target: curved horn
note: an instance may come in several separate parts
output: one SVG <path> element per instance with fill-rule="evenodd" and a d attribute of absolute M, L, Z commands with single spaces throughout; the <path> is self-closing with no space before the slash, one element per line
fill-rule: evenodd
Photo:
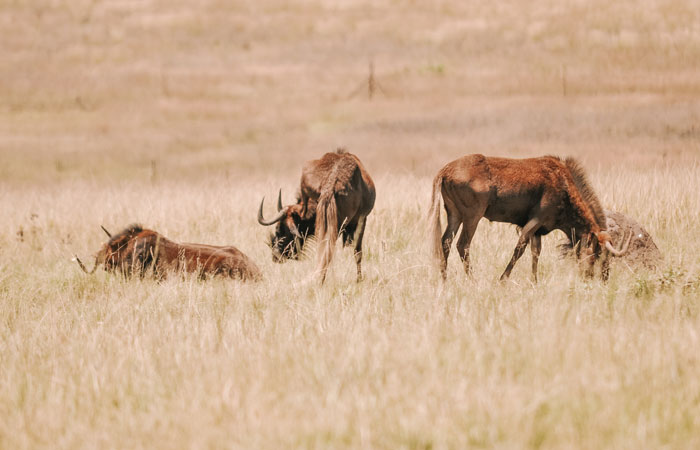
<path fill-rule="evenodd" d="M 281 191 L 281 187 L 278 194 L 277 206 L 277 210 L 278 212 L 282 210 L 282 204 Z"/>
<path fill-rule="evenodd" d="M 112 237 L 111 233 L 108 232 L 105 227 L 101 225 L 102 230 L 106 233 L 109 238 L 111 239 Z"/>
<path fill-rule="evenodd" d="M 88 272 L 86 268 L 82 262 L 78 257 L 79 256 L 75 255 L 74 256 L 73 260 L 77 262 L 80 267 L 85 273 L 90 275 L 94 273 L 98 265 L 97 261 L 97 257 L 95 263 L 95 264 L 92 270 Z"/>
<path fill-rule="evenodd" d="M 274 219 L 267 221 L 266 221 L 263 216 L 263 212 L 264 196 L 261 202 L 258 214 L 258 222 L 262 225 L 267 226 L 272 225 L 278 222 L 285 216 L 286 212 L 287 211 L 281 211 Z"/>
<path fill-rule="evenodd" d="M 629 245 L 633 236 L 633 232 L 632 234 L 631 232 L 625 243 L 622 249 L 618 250 L 614 248 L 610 242 L 611 241 L 606 241 L 606 242 L 605 246 L 608 251 L 615 256 L 619 257 L 624 256 L 627 252 L 629 248 Z"/>

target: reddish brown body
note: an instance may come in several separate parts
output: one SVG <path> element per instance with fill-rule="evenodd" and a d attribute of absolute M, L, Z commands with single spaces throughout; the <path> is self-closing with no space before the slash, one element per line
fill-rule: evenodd
<path fill-rule="evenodd" d="M 221 275 L 226 277 L 256 280 L 262 278 L 262 273 L 255 263 L 238 249 L 232 246 L 216 246 L 203 244 L 177 243 L 152 230 L 144 229 L 139 225 L 134 224 L 115 235 L 101 248 L 96 257 L 95 266 L 90 274 L 101 264 L 108 271 L 118 271 L 127 277 L 136 274 L 142 277 L 150 270 L 158 278 L 165 277 L 168 272 L 182 272 L 195 273 L 202 277 Z"/>
<path fill-rule="evenodd" d="M 296 259 L 301 251 L 307 237 L 315 235 L 319 244 L 318 251 L 318 270 L 322 283 L 325 278 L 333 253 L 335 242 L 339 234 L 343 237 L 344 246 L 353 243 L 357 270 L 357 280 L 361 280 L 362 243 L 367 217 L 373 208 L 376 195 L 374 183 L 357 156 L 340 149 L 333 153 L 326 153 L 320 159 L 307 162 L 303 168 L 298 199 L 296 204 L 283 207 L 281 203 L 281 194 L 278 203 L 278 214 L 274 219 L 267 221 L 262 216 L 263 203 L 261 202 L 258 218 L 259 223 L 266 225 L 277 224 L 275 234 L 270 238 L 274 261 L 280 262 L 286 259 Z"/>
<path fill-rule="evenodd" d="M 605 230 L 605 216 L 595 193 L 589 186 L 584 172 L 573 158 L 562 159 L 552 156 L 524 159 L 515 159 L 491 157 L 476 154 L 463 157 L 448 164 L 440 170 L 434 180 L 431 207 L 431 216 L 433 251 L 439 262 L 442 276 L 446 278 L 446 265 L 452 241 L 461 225 L 462 231 L 456 244 L 465 269 L 469 274 L 469 247 L 480 219 L 484 217 L 492 221 L 511 223 L 521 227 L 522 231 L 512 257 L 500 279 L 506 279 L 529 243 L 531 244 L 533 277 L 536 281 L 538 259 L 541 247 L 541 236 L 555 230 L 561 230 L 583 244 L 589 265 L 587 273 L 592 274 L 593 263 L 603 249 L 615 255 L 625 251 L 618 251 L 612 247 L 609 236 Z M 441 197 L 444 201 L 448 224 L 445 232 L 441 233 L 439 204 Z M 607 271 L 603 271 L 602 277 L 607 278 Z"/>

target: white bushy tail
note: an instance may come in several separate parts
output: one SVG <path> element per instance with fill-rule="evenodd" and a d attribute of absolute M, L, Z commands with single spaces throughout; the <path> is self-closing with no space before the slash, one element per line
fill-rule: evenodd
<path fill-rule="evenodd" d="M 440 216 L 440 202 L 442 195 L 441 193 L 443 180 L 441 175 L 439 175 L 434 179 L 431 203 L 428 219 L 429 227 L 429 234 L 431 242 L 431 250 L 434 258 L 439 267 L 443 267 L 444 263 L 444 255 L 442 247 L 442 234 Z"/>
<path fill-rule="evenodd" d="M 338 234 L 338 215 L 335 194 L 332 190 L 328 189 L 321 195 L 317 204 L 316 213 L 316 234 L 318 245 L 317 249 L 318 261 L 317 271 L 320 273 L 322 283 L 325 278 L 327 269 L 332 259 L 336 241 Z"/>

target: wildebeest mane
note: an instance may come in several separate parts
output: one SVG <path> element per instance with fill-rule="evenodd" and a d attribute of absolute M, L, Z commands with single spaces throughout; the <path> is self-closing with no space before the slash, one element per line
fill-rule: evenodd
<path fill-rule="evenodd" d="M 578 161 L 572 157 L 568 157 L 563 161 L 571 174 L 574 181 L 575 185 L 584 201 L 587 203 L 593 214 L 598 224 L 602 230 L 606 230 L 606 217 L 597 195 L 590 185 L 585 172 Z"/>
<path fill-rule="evenodd" d="M 121 231 L 113 235 L 108 241 L 108 245 L 112 244 L 139 233 L 143 231 L 142 225 L 137 223 L 132 223 L 125 228 Z"/>

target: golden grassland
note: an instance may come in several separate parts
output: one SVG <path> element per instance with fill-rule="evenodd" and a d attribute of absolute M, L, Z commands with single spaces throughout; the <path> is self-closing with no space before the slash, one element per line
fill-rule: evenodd
<path fill-rule="evenodd" d="M 700 12 L 691 1 L 537 2 L 297 1 L 266 0 L 254 2 L 106 1 L 0 2 L 0 212 L 0 448 L 696 448 L 700 446 L 700 101 Z M 551 153 L 579 157 L 605 207 L 631 215 L 649 230 L 666 258 L 658 271 L 634 271 L 617 263 L 608 283 L 581 278 L 574 263 L 557 258 L 557 233 L 544 237 L 538 285 L 531 284 L 529 256 L 524 256 L 506 284 L 497 282 L 516 244 L 515 227 L 482 221 L 473 242 L 473 277 L 467 278 L 452 254 L 447 283 L 441 283 L 429 258 L 426 219 L 432 177 L 447 161 L 471 152 L 518 157 Z M 351 251 L 337 252 L 326 285 L 304 282 L 314 267 L 313 244 L 304 260 L 275 265 L 266 244 L 269 231 L 254 221 L 260 197 L 293 199 L 303 161 L 341 145 L 356 153 L 376 180 L 378 196 L 365 237 L 364 282 L 355 284 Z M 176 276 L 162 282 L 130 280 L 100 272 L 89 278 L 69 259 L 76 253 L 88 261 L 104 239 L 100 224 L 114 232 L 136 220 L 178 241 L 236 245 L 260 265 L 266 277 L 258 283 Z M 366 77 L 370 57 L 386 95 L 349 97 Z"/>

